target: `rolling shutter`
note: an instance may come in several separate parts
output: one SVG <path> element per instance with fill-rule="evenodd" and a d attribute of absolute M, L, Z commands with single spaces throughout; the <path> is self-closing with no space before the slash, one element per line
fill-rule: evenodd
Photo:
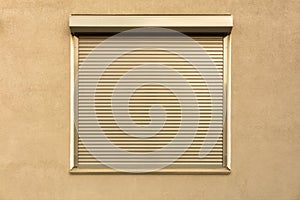
<path fill-rule="evenodd" d="M 161 38 L 157 37 L 151 41 L 152 45 L 170 45 L 174 48 L 184 49 L 183 54 L 197 64 L 205 73 L 205 77 L 199 76 L 199 72 L 188 62 L 183 58 L 162 49 L 148 48 L 131 51 L 120 56 L 107 66 L 105 64 L 107 59 L 114 56 L 120 45 L 126 45 L 130 48 L 135 45 L 136 37 L 128 38 L 106 48 L 99 49 L 95 48 L 110 35 L 79 35 L 77 43 L 77 58 L 75 102 L 75 119 L 77 123 L 75 139 L 76 143 L 75 148 L 75 164 L 77 168 L 98 169 L 108 169 L 97 157 L 105 158 L 113 163 L 119 163 L 130 166 L 134 163 L 135 167 L 141 164 L 141 168 L 152 163 L 151 158 L 144 162 L 138 162 L 134 159 L 129 160 L 115 153 L 108 148 L 106 143 L 108 138 L 111 143 L 119 148 L 137 156 L 141 156 L 148 152 L 154 152 L 173 141 L 182 125 L 187 130 L 191 127 L 195 127 L 193 116 L 193 107 L 186 111 L 187 116 L 192 118 L 183 125 L 181 121 L 181 106 L 176 95 L 171 89 L 163 84 L 158 84 L 157 80 L 163 80 L 170 86 L 174 85 L 189 107 L 190 91 L 181 86 L 177 76 L 155 67 L 158 63 L 178 72 L 191 87 L 195 96 L 200 113 L 200 117 L 198 121 L 196 134 L 193 138 L 190 146 L 184 150 L 180 157 L 164 168 L 178 170 L 187 170 L 214 168 L 223 168 L 226 162 L 225 141 L 223 118 L 225 114 L 224 107 L 225 103 L 224 78 L 224 59 L 225 53 L 224 36 L 212 36 L 194 35 L 190 36 L 203 47 L 202 53 L 195 52 L 193 47 L 189 47 L 179 38 Z M 188 138 L 183 137 L 177 138 L 177 143 L 166 152 L 154 158 L 156 162 L 166 163 L 170 156 L 185 148 L 184 144 Z M 145 128 L 150 124 L 157 130 L 156 134 L 150 137 L 134 137 L 125 133 L 124 129 L 133 127 L 126 127 L 126 123 L 122 125 L 122 120 L 126 122 L 128 114 L 133 123 L 127 126 L 137 126 L 141 134 L 152 135 L 152 130 Z M 126 98 L 130 85 L 145 79 L 145 84 L 137 88 L 130 96 L 129 107 L 125 109 L 124 104 L 118 104 L 118 100 L 122 101 L 122 97 Z M 136 72 L 128 79 L 122 80 L 122 86 L 118 83 L 124 75 L 146 62 L 150 65 L 143 68 L 143 73 Z M 200 148 L 206 148 L 210 150 L 205 157 L 198 156 Z M 119 96 L 113 105 L 112 101 L 113 95 Z M 99 136 L 99 128 L 104 132 L 106 139 L 103 135 Z M 100 78 L 96 73 L 103 72 Z M 114 109 L 118 116 L 113 116 Z M 162 108 L 164 119 L 160 114 Z M 96 116 L 97 122 L 91 119 Z M 97 83 L 97 88 L 91 88 Z M 143 36 L 138 36 L 139 41 Z M 147 42 L 147 37 L 142 39 Z M 116 118 L 121 124 L 116 123 Z M 208 88 L 213 89 L 209 92 Z M 206 133 L 210 130 L 210 134 Z"/>

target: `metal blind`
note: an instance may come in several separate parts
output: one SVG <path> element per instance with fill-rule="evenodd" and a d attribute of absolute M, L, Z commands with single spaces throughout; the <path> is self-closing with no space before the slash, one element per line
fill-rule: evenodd
<path fill-rule="evenodd" d="M 176 135 L 181 125 L 181 118 L 180 103 L 174 93 L 168 88 L 161 84 L 146 84 L 136 89 L 130 98 L 129 108 L 119 107 L 115 108 L 120 113 L 128 111 L 132 121 L 140 128 L 142 134 L 147 134 L 148 129 L 141 129 L 152 123 L 155 128 L 155 122 L 162 123 L 159 115 L 149 115 L 152 106 L 160 106 L 164 108 L 165 116 L 163 125 L 153 137 L 140 138 L 127 135 L 114 118 L 111 99 L 115 88 L 122 76 L 138 66 L 148 63 L 158 63 L 169 67 L 179 72 L 192 88 L 197 100 L 200 112 L 200 117 L 197 132 L 191 144 L 178 159 L 165 168 L 180 169 L 219 168 L 224 167 L 224 145 L 223 122 L 224 86 L 223 81 L 216 78 L 224 74 L 224 51 L 223 36 L 190 36 L 204 48 L 203 55 L 193 53 L 193 48 L 187 49 L 184 53 L 196 62 L 207 72 L 206 80 L 185 60 L 172 53 L 159 49 L 140 49 L 122 55 L 107 67 L 100 78 L 94 75 L 97 71 L 104 67 L 103 63 L 106 58 L 113 56 L 120 43 L 107 49 L 95 50 L 96 46 L 108 37 L 102 35 L 94 36 L 78 36 L 78 60 L 76 97 L 76 119 L 78 125 L 76 139 L 76 167 L 81 168 L 108 168 L 97 159 L 97 154 L 107 158 L 114 162 L 127 162 L 129 166 L 136 161 L 121 160 L 119 155 L 113 153 L 106 146 L 103 136 L 99 136 L 97 127 L 99 126 L 111 143 L 120 148 L 136 155 L 142 155 L 143 153 L 156 151 L 168 144 Z M 177 78 L 162 70 L 158 78 L 154 68 L 146 68 L 150 75 L 136 73 L 137 79 L 152 79 L 151 72 L 155 75 L 155 81 L 159 79 L 166 80 L 171 84 L 177 84 Z M 160 155 L 162 164 L 174 152 L 182 150 L 181 143 L 185 143 L 185 138 L 181 137 L 176 146 L 164 155 Z M 210 146 L 210 141 L 217 140 L 208 154 L 204 158 L 199 157 L 199 150 L 204 143 L 206 137 L 206 146 Z M 158 43 L 171 44 L 179 48 L 185 44 L 177 38 L 170 38 L 163 41 L 157 38 Z M 134 76 L 131 80 L 125 80 L 124 87 L 117 91 L 126 94 L 126 85 L 130 85 L 136 81 Z M 217 75 L 208 64 L 207 54 L 217 68 Z M 99 119 L 97 125 L 90 120 L 93 112 L 92 106 L 96 106 L 94 115 Z M 95 96 L 90 84 L 96 81 L 98 85 Z M 212 102 L 211 95 L 215 97 L 214 106 L 218 109 L 212 110 Z M 213 93 L 209 95 L 207 85 L 214 88 Z M 150 159 L 138 165 L 145 165 L 152 163 Z M 180 90 L 180 84 L 178 84 L 178 90 L 185 96 L 185 89 Z M 126 117 L 125 113 L 117 118 L 122 121 L 122 117 Z M 211 124 L 212 116 L 218 120 Z M 206 135 L 210 126 L 212 134 Z M 90 54 L 94 49 L 94 54 Z M 118 94 L 120 98 L 123 94 Z"/>

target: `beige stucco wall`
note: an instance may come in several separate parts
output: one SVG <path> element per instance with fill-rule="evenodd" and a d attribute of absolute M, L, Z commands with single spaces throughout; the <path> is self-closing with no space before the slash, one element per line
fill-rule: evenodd
<path fill-rule="evenodd" d="M 0 116 L 0 199 L 107 199 L 212 199 L 258 199 L 299 200 L 300 196 L 300 111 L 299 103 L 300 95 L 300 37 L 300 3 L 296 0 L 275 1 L 203 0 L 80 0 L 73 1 L 44 0 L 0 0 L 0 7 Z M 68 18 L 71 13 L 113 13 L 148 14 L 155 13 L 168 14 L 231 13 L 234 17 L 234 27 L 232 35 L 232 173 L 228 175 L 72 175 L 68 174 L 69 162 L 69 61 L 70 56 Z"/>

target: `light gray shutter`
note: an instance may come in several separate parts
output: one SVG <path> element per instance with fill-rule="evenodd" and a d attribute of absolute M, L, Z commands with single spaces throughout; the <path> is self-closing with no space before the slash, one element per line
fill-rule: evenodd
<path fill-rule="evenodd" d="M 120 78 L 131 69 L 146 62 L 158 62 L 176 70 L 186 79 L 193 89 L 197 99 L 201 113 L 200 121 L 198 130 L 192 144 L 179 159 L 166 168 L 182 171 L 192 171 L 196 169 L 207 168 L 220 168 L 224 167 L 225 159 L 224 147 L 225 139 L 223 124 L 223 117 L 224 113 L 223 106 L 225 102 L 224 91 L 224 81 L 217 78 L 217 76 L 224 75 L 224 36 L 190 36 L 195 40 L 204 48 L 203 55 L 208 54 L 217 68 L 219 74 L 216 74 L 207 67 L 207 56 L 193 55 L 193 48 L 185 53 L 193 58 L 201 67 L 207 71 L 209 77 L 206 81 L 184 60 L 177 56 L 161 50 L 139 50 L 122 56 L 106 69 L 100 80 L 93 74 L 102 67 L 102 59 L 113 55 L 113 49 L 102 50 L 95 53 L 86 60 L 91 51 L 102 41 L 109 36 L 98 35 L 88 36 L 78 36 L 78 80 L 75 109 L 77 114 L 76 119 L 78 123 L 76 139 L 77 143 L 75 149 L 77 157 L 75 165 L 79 168 L 86 168 L 93 169 L 95 168 L 106 169 L 108 168 L 95 158 L 95 154 L 109 157 L 113 161 L 120 162 L 119 155 L 114 155 L 107 149 L 103 142 L 102 138 L 98 136 L 96 126 L 100 125 L 107 137 L 113 144 L 130 152 L 138 154 L 158 150 L 172 140 L 177 133 L 180 126 L 180 106 L 174 94 L 160 85 L 147 85 L 136 90 L 131 99 L 129 111 L 132 119 L 138 126 L 148 125 L 150 121 L 149 114 L 149 108 L 154 105 L 160 105 L 164 107 L 167 114 L 167 118 L 163 127 L 156 136 L 142 139 L 128 136 L 119 128 L 112 115 L 111 104 L 111 97 L 113 89 Z M 208 147 L 210 139 L 213 141 L 217 139 L 217 142 L 205 158 L 199 158 L 199 150 L 204 144 L 204 140 L 207 136 Z M 90 121 L 91 106 L 94 99 L 96 103 L 96 114 L 99 120 L 99 124 L 95 124 Z M 175 38 L 171 38 L 165 41 L 157 41 L 160 42 L 171 43 L 179 47 L 185 44 Z M 100 82 L 96 92 L 96 97 L 93 96 L 93 90 L 89 88 L 90 82 Z M 171 82 L 176 83 L 177 79 L 167 74 L 162 74 L 162 78 L 167 79 Z M 212 111 L 212 103 L 210 94 L 218 100 L 214 102 L 217 109 Z M 214 88 L 214 94 L 208 93 L 207 84 Z M 206 136 L 209 125 L 215 134 Z M 160 157 L 162 162 L 169 156 L 167 154 Z M 210 121 L 212 117 L 217 120 L 213 125 Z M 87 149 L 93 149 L 94 157 Z M 148 164 L 146 163 L 139 163 L 142 165 Z M 181 149 L 180 144 L 177 149 Z M 168 153 L 172 155 L 172 150 Z"/>

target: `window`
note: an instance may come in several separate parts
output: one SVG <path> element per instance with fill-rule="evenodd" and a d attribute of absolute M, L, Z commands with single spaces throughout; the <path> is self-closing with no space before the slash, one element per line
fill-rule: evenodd
<path fill-rule="evenodd" d="M 229 174 L 230 170 L 230 34 L 232 26 L 232 15 L 226 15 L 158 15 L 150 16 L 136 15 L 72 15 L 70 19 L 71 41 L 71 173 L 113 173 L 117 172 L 132 173 L 211 173 Z"/>

